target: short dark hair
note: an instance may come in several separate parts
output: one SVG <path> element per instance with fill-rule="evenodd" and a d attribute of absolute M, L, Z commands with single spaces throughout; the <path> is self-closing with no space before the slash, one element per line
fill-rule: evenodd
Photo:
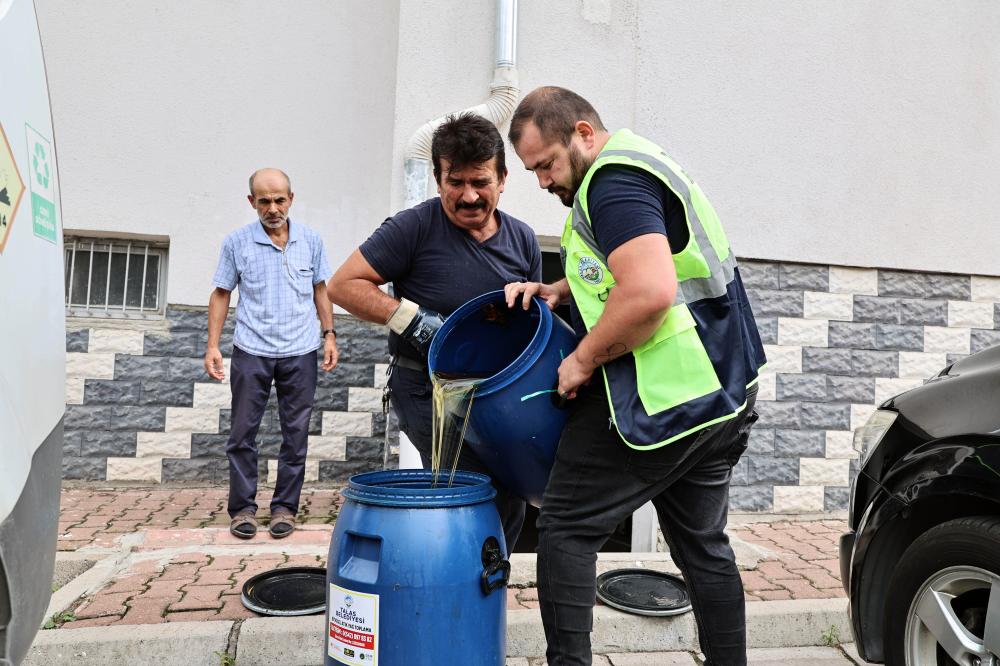
<path fill-rule="evenodd" d="M 529 122 L 533 122 L 538 129 L 543 139 L 548 142 L 558 141 L 564 145 L 568 145 L 578 121 L 583 120 L 591 124 L 596 130 L 607 131 L 596 110 L 588 101 L 576 93 L 567 89 L 555 86 L 546 86 L 537 88 L 524 97 L 515 110 L 511 120 L 508 138 L 513 146 L 519 141 L 524 127 Z"/>
<path fill-rule="evenodd" d="M 469 112 L 449 116 L 433 133 L 431 150 L 434 176 L 439 185 L 441 181 L 441 158 L 447 159 L 451 164 L 452 169 L 461 169 L 471 165 L 480 164 L 496 157 L 496 169 L 498 177 L 503 178 L 506 173 L 504 141 L 493 123 L 479 115 Z"/>

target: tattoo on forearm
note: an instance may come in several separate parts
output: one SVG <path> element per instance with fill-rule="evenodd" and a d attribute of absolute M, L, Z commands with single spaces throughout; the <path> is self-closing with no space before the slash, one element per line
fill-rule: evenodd
<path fill-rule="evenodd" d="M 602 365 L 623 355 L 628 352 L 628 347 L 623 343 L 618 342 L 608 346 L 604 352 L 596 355 L 593 358 L 593 362 L 598 365 Z"/>

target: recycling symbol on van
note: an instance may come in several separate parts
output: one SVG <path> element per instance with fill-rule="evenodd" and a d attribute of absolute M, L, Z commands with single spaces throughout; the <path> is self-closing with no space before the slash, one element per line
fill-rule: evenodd
<path fill-rule="evenodd" d="M 32 163 L 34 173 L 37 181 L 42 187 L 47 189 L 49 185 L 50 173 L 49 165 L 47 159 L 45 148 L 41 143 L 36 143 Z"/>

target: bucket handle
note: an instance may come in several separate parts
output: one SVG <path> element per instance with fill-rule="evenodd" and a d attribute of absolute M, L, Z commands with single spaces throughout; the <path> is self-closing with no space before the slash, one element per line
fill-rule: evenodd
<path fill-rule="evenodd" d="M 504 558 L 496 537 L 490 535 L 484 543 L 482 550 L 482 561 L 484 568 L 480 580 L 481 587 L 483 594 L 488 596 L 491 592 L 508 584 L 511 568 L 509 561 Z M 501 574 L 499 578 L 491 581 L 490 579 L 499 573 Z"/>

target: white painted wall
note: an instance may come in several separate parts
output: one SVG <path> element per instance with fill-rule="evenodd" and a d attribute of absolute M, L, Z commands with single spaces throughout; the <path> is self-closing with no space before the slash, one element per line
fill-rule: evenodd
<path fill-rule="evenodd" d="M 628 126 L 657 140 L 697 179 L 718 208 L 739 255 L 770 259 L 1000 275 L 994 249 L 1000 245 L 1000 194 L 990 167 L 1000 163 L 1000 4 L 984 1 L 942 4 L 928 0 L 807 4 L 772 1 L 706 3 L 642 0 L 520 0 L 518 63 L 523 92 L 547 82 L 574 88 L 593 102 L 611 128 Z M 321 230 L 336 265 L 387 215 L 402 207 L 402 153 L 406 140 L 422 122 L 485 100 L 493 71 L 495 9 L 492 0 L 340 0 L 336 2 L 254 2 L 84 3 L 38 0 L 61 159 L 66 228 L 115 230 L 171 236 L 169 302 L 204 304 L 222 236 L 253 217 L 244 200 L 245 176 L 260 164 L 282 165 L 291 173 L 297 196 L 293 213 Z M 511 178 L 501 204 L 545 235 L 558 236 L 565 209 L 540 189 L 510 153 Z"/>

